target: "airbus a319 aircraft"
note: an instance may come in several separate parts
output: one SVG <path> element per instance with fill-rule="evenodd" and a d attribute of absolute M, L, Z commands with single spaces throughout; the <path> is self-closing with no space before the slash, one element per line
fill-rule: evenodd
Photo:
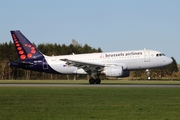
<path fill-rule="evenodd" d="M 91 76 L 89 80 L 90 85 L 91 84 L 98 84 L 102 83 L 99 77 L 101 74 L 105 74 L 106 76 L 115 77 L 128 77 L 130 73 L 131 70 L 136 70 L 145 69 L 156 68 L 168 65 L 172 63 L 172 59 L 161 52 L 153 50 L 145 50 L 147 49 L 141 50 L 124 51 L 112 52 L 96 53 L 82 54 L 62 55 L 58 56 L 47 56 L 42 53 L 18 30 L 12 30 L 11 33 L 17 53 L 18 53 L 19 59 L 13 62 L 10 62 L 10 66 L 20 68 L 42 72 L 48 73 L 67 74 L 88 74 Z"/>

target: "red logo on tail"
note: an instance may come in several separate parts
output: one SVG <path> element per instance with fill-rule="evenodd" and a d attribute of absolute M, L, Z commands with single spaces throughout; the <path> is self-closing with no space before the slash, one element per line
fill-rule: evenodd
<path fill-rule="evenodd" d="M 13 39 L 17 50 L 19 55 L 20 55 L 20 59 L 25 60 L 23 59 L 30 58 L 34 55 L 33 54 L 37 53 L 36 52 L 35 47 L 31 46 L 33 45 L 28 44 L 24 44 L 24 46 L 29 48 L 30 49 L 30 53 L 25 54 L 25 52 L 22 48 L 21 44 L 19 44 L 19 42 L 15 35 L 13 33 L 12 35 Z"/>

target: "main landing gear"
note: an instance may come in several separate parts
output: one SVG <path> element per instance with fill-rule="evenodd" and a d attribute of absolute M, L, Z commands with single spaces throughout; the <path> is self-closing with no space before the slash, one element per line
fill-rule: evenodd
<path fill-rule="evenodd" d="M 89 80 L 89 84 L 100 84 L 101 83 L 101 79 L 99 78 L 100 74 L 101 73 L 96 71 L 98 70 L 93 70 L 95 71 L 90 71 L 89 74 L 91 77 Z"/>
<path fill-rule="evenodd" d="M 94 79 L 93 77 L 89 79 L 89 83 L 92 84 L 100 84 L 101 83 L 101 79 L 99 78 Z"/>

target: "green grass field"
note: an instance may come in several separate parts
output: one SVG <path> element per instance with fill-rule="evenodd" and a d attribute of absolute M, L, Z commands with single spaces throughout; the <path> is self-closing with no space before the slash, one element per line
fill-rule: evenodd
<path fill-rule="evenodd" d="M 0 120 L 63 120 L 121 120 L 119 119 L 126 120 L 180 120 L 180 88 L 135 88 L 101 87 L 100 88 L 96 87 L 0 87 Z M 6 82 L 0 81 L 1 84 Z M 23 81 L 19 83 L 24 83 Z M 111 84 L 115 84 L 114 82 Z"/>

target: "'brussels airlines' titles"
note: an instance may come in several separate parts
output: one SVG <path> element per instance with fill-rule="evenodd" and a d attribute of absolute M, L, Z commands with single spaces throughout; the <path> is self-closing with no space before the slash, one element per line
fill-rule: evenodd
<path fill-rule="evenodd" d="M 143 55 L 142 52 L 124 52 L 126 53 L 122 52 L 121 53 L 109 54 L 103 54 L 99 57 L 101 58 L 106 57 L 121 57 L 128 56 L 132 56 L 139 55 L 137 56 L 142 55 Z"/>

